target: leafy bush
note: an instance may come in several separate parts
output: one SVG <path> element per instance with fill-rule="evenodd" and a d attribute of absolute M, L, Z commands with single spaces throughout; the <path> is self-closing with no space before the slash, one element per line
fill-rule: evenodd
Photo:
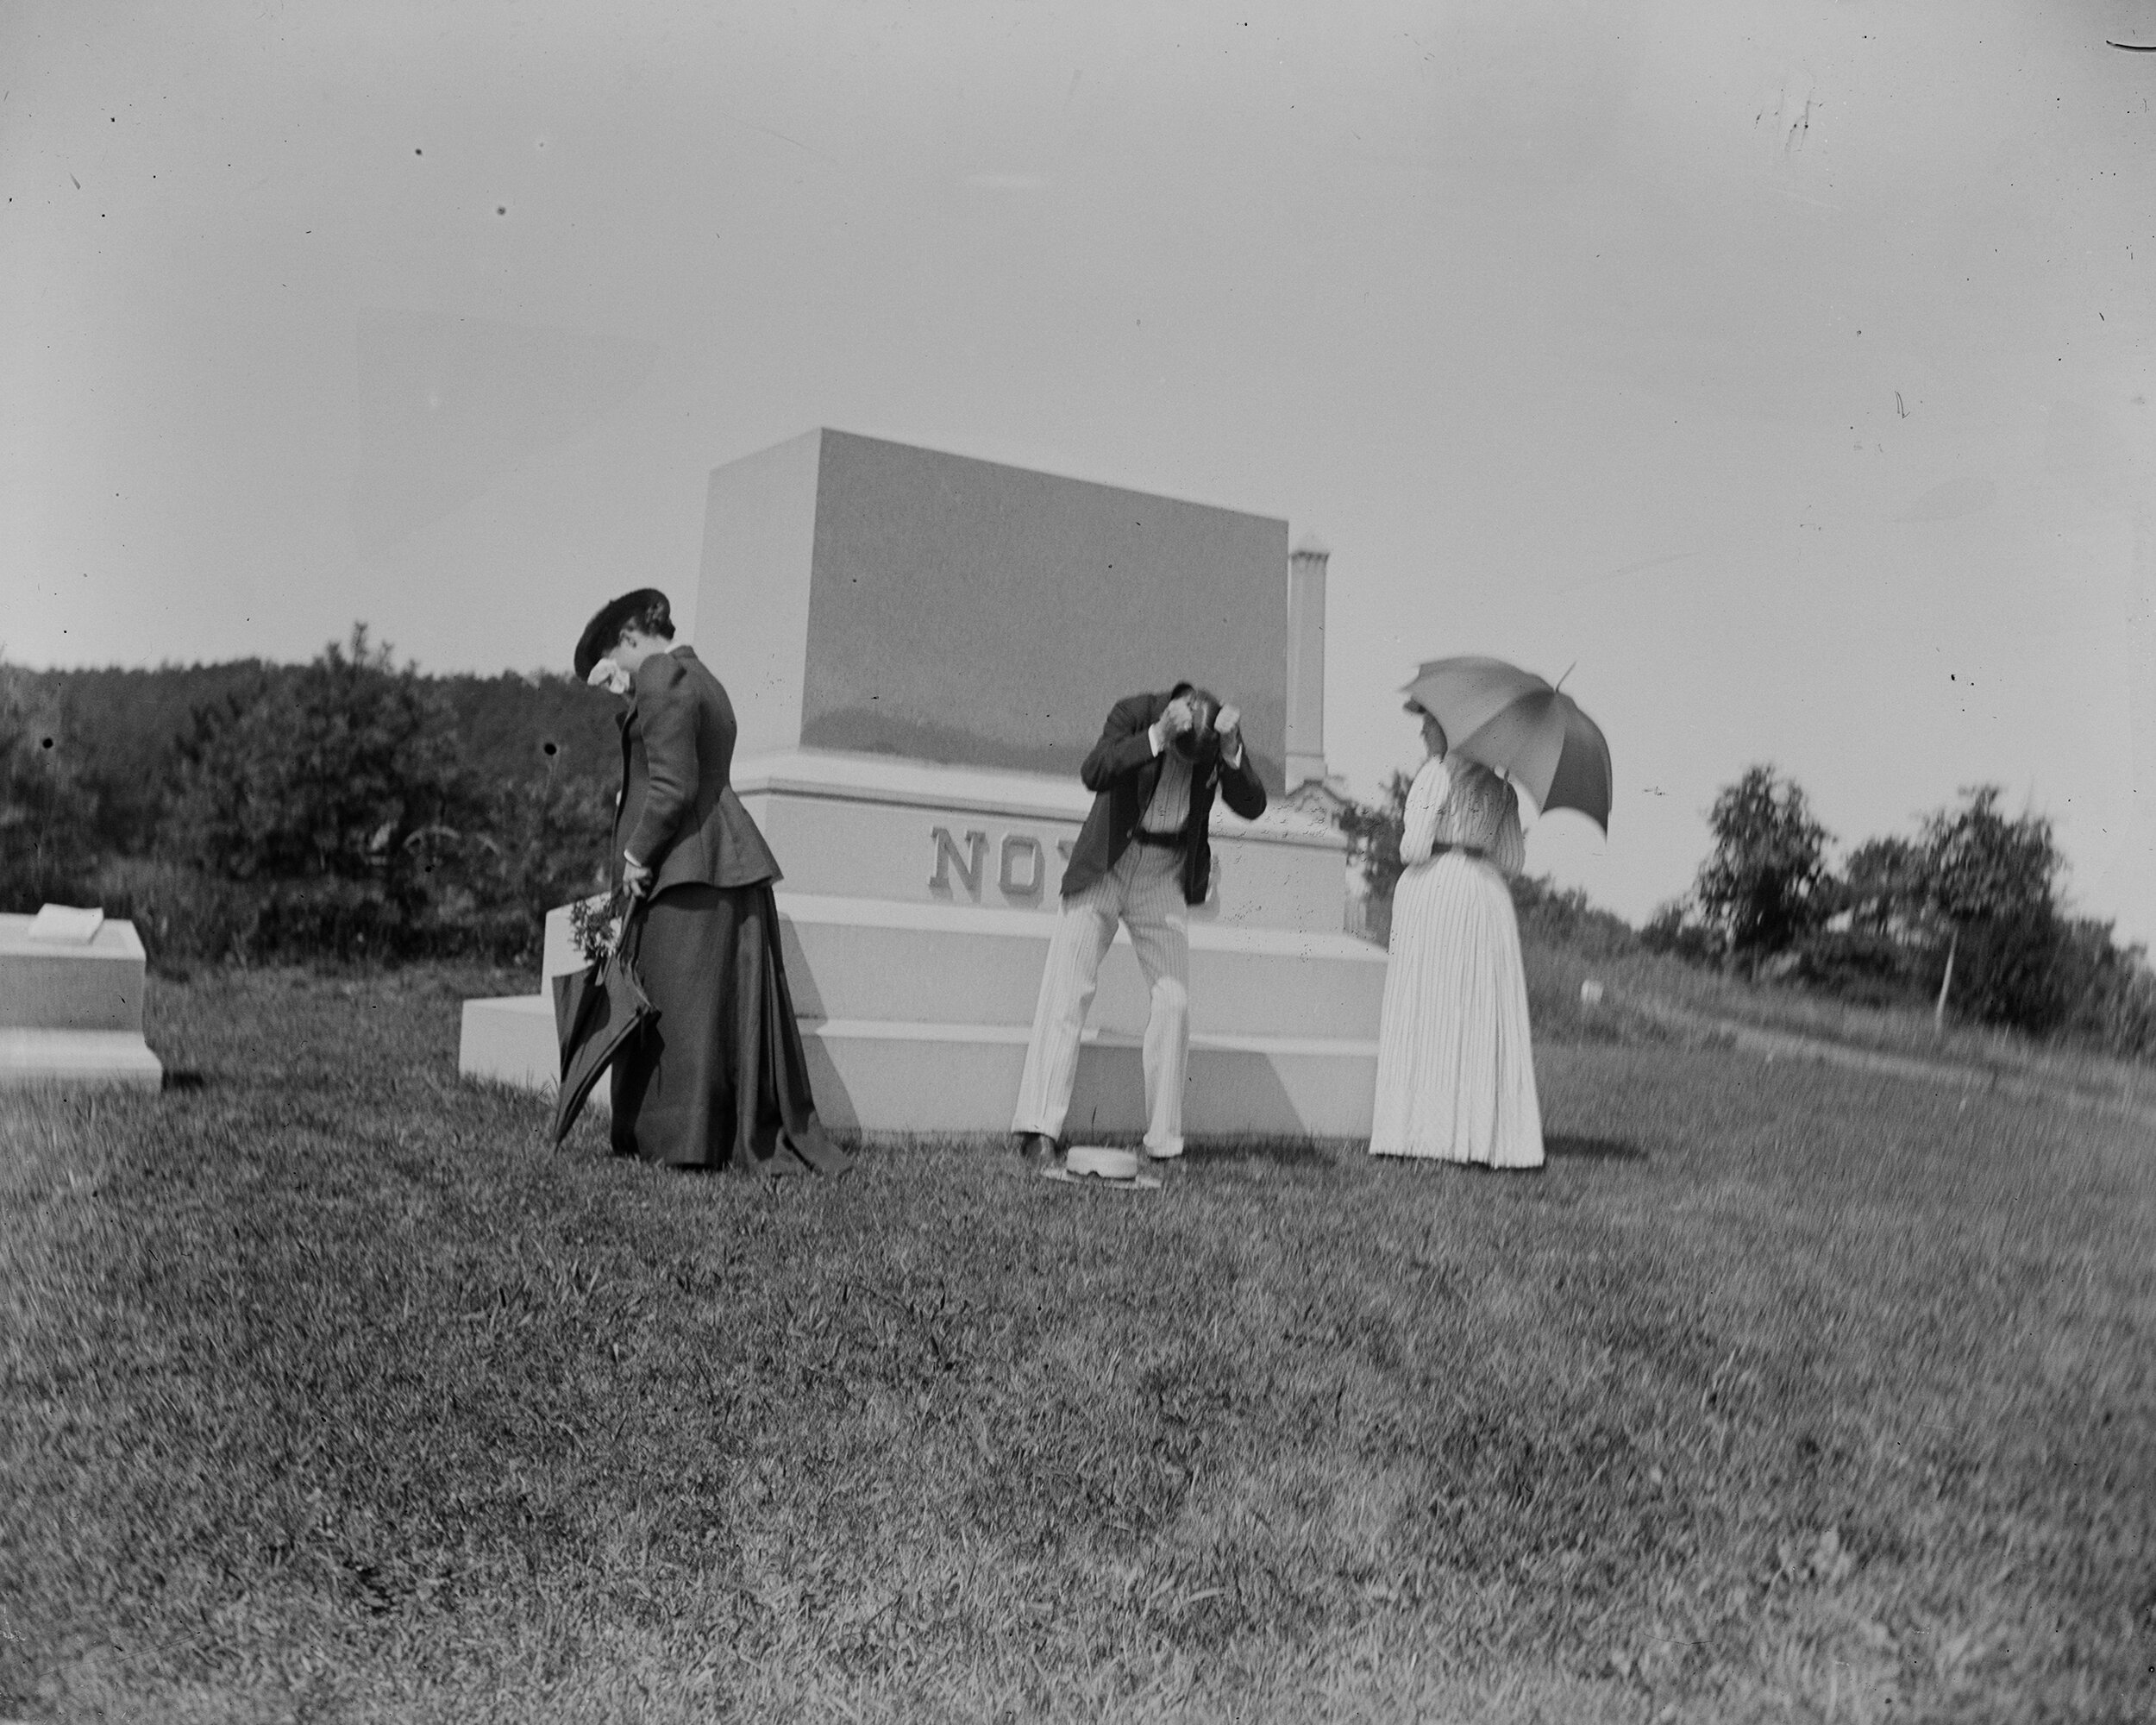
<path fill-rule="evenodd" d="M 109 917 L 133 921 L 152 966 L 164 975 L 185 976 L 197 965 L 250 957 L 255 951 L 259 891 L 163 858 L 121 857 L 107 860 L 94 877 L 86 901 L 101 906 Z"/>
<path fill-rule="evenodd" d="M 95 878 L 94 898 L 110 917 L 133 920 L 152 964 L 162 974 L 186 976 L 196 965 L 223 962 L 383 961 L 477 950 L 461 933 L 448 938 L 371 882 L 320 877 L 311 880 L 238 881 L 167 859 L 121 858 L 108 862 Z"/>
<path fill-rule="evenodd" d="M 2071 923 L 2063 949 L 2066 988 L 2071 1000 L 2066 1027 L 2080 1040 L 2120 1057 L 2156 1059 L 2156 973 L 2147 965 L 2146 950 L 2137 944 L 2121 949 L 2113 943 L 2110 925 L 2085 919 Z"/>
<path fill-rule="evenodd" d="M 1509 886 L 1523 938 L 1567 950 L 1589 959 L 1615 957 L 1639 950 L 1639 935 L 1617 914 L 1593 904 L 1582 888 L 1559 888 L 1549 877 L 1522 875 L 1511 879 Z"/>
<path fill-rule="evenodd" d="M 1808 935 L 1796 948 L 1789 979 L 1821 993 L 1865 1006 L 1921 1005 L 1937 988 L 1940 956 L 1870 929 L 1852 928 L 1846 930 L 1821 930 Z"/>
<path fill-rule="evenodd" d="M 530 924 L 535 941 L 547 910 L 604 888 L 612 813 L 611 794 L 584 780 L 531 780 L 499 785 L 488 800 L 481 832 L 463 849 L 455 881 L 470 893 L 478 912 L 514 913 Z"/>
<path fill-rule="evenodd" d="M 1646 951 L 1674 957 L 1690 964 L 1707 965 L 1715 961 L 1718 945 L 1714 932 L 1696 917 L 1686 899 L 1681 897 L 1664 903 L 1639 930 L 1639 944 Z"/>
<path fill-rule="evenodd" d="M 1396 770 L 1388 777 L 1379 800 L 1371 805 L 1349 801 L 1336 816 L 1336 823 L 1349 840 L 1351 862 L 1361 870 L 1370 905 L 1389 904 L 1394 887 L 1404 866 L 1400 851 L 1406 801 L 1412 786 L 1412 776 Z"/>
<path fill-rule="evenodd" d="M 249 944 L 251 957 L 317 957 L 342 961 L 418 957 L 425 950 L 419 912 L 409 900 L 394 897 L 380 883 L 328 876 L 308 880 L 273 881 L 261 894 Z"/>
<path fill-rule="evenodd" d="M 1959 1017 L 1978 1023 L 2002 1026 L 2040 1035 L 2059 1027 L 2071 1004 L 2064 990 L 2060 950 L 2061 924 L 2053 909 L 2046 904 L 1972 920 L 1955 929 L 1948 953 L 1952 969 L 1946 989 L 1949 1006 Z"/>

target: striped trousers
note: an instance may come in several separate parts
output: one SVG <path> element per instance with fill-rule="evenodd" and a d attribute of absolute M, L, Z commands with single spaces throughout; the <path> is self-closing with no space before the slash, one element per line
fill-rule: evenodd
<path fill-rule="evenodd" d="M 1095 992 L 1099 967 L 1113 941 L 1119 921 L 1127 928 L 1151 998 L 1142 1055 L 1148 1116 L 1145 1145 L 1154 1157 L 1174 1157 L 1182 1151 L 1181 1118 L 1189 1038 L 1188 913 L 1180 882 L 1181 851 L 1131 844 L 1108 875 L 1063 901 L 1049 949 L 1012 1126 L 1013 1132 L 1044 1134 L 1061 1143 L 1075 1082 L 1081 1032 Z"/>

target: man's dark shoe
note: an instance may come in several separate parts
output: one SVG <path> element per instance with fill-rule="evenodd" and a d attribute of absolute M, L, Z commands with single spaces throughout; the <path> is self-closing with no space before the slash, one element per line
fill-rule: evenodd
<path fill-rule="evenodd" d="M 1045 1134 L 1036 1132 L 1014 1133 L 1015 1146 L 1021 1161 L 1052 1165 L 1057 1155 L 1056 1141 Z"/>

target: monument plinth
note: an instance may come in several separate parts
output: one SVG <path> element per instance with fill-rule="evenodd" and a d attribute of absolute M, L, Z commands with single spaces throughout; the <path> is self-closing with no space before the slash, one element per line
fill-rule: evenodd
<path fill-rule="evenodd" d="M 111 1087 L 158 1090 L 162 1084 L 162 1066 L 142 1036 L 147 956 L 131 922 L 105 919 L 100 913 L 48 906 L 36 915 L 0 914 L 0 1088 L 47 1085 L 73 1088 Z"/>
<path fill-rule="evenodd" d="M 1288 538 L 1284 522 L 822 430 L 714 471 L 692 639 L 732 697 L 741 730 L 732 781 L 786 871 L 777 894 L 789 974 L 822 1113 L 830 1125 L 877 1130 L 997 1131 L 1009 1126 L 1064 862 L 1092 800 L 1077 773 L 1115 699 L 1192 680 L 1243 710 L 1246 747 L 1275 799 L 1289 752 Z M 1367 1131 L 1385 955 L 1343 932 L 1343 838 L 1326 822 L 1277 803 L 1255 824 L 1215 809 L 1213 892 L 1192 914 L 1189 1133 L 1359 1134 Z M 1138 1130 L 1144 1120 L 1139 1051 L 1149 995 L 1122 936 L 1103 966 L 1070 1118 L 1073 1131 Z M 565 907 L 550 916 L 539 994 L 466 1004 L 461 1068 L 465 1074 L 544 1088 L 558 1070 L 546 975 L 574 965 Z"/>

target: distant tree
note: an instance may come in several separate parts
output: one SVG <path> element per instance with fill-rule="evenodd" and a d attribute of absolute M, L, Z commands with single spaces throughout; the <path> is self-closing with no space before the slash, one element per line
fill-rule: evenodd
<path fill-rule="evenodd" d="M 220 717 L 257 699 L 269 685 L 298 677 L 303 668 L 250 660 L 220 663 L 15 672 L 22 693 L 68 757 L 72 778 L 94 823 L 93 846 L 106 854 L 139 856 L 160 850 L 160 829 L 181 762 L 179 752 L 204 710 Z M 453 708 L 461 760 L 479 783 L 494 787 L 533 778 L 615 782 L 620 765 L 618 733 L 611 719 L 617 706 L 563 672 L 481 676 L 462 674 L 426 679 Z"/>
<path fill-rule="evenodd" d="M 167 827 L 171 844 L 185 860 L 229 879 L 270 883 L 339 883 L 312 896 L 338 928 L 364 932 L 378 923 L 410 921 L 423 906 L 441 850 L 461 842 L 478 808 L 460 762 L 453 718 L 443 697 L 411 666 L 397 668 L 388 648 L 371 643 L 363 623 L 298 673 L 269 680 L 202 715 L 187 741 Z"/>
<path fill-rule="evenodd" d="M 1963 787 L 1964 806 L 1957 810 L 1939 810 L 1924 820 L 1920 837 L 1928 894 L 1934 909 L 1955 924 L 2011 919 L 2056 909 L 2056 890 L 2064 865 L 2048 820 L 2030 813 L 2011 820 L 1999 812 L 2000 786 Z"/>
<path fill-rule="evenodd" d="M 194 713 L 205 707 L 223 707 L 232 694 L 251 695 L 266 679 L 295 673 L 247 660 L 213 666 L 85 668 L 36 673 L 36 681 L 54 718 L 78 782 L 88 794 L 97 848 L 106 854 L 143 855 L 154 850 L 177 762 L 176 744 L 188 732 Z"/>
<path fill-rule="evenodd" d="M 1851 852 L 1843 869 L 1841 898 L 1854 932 L 1905 941 L 1927 939 L 1933 923 L 1933 908 L 1928 890 L 1926 856 L 1921 846 L 1896 836 L 1867 840 Z"/>
<path fill-rule="evenodd" d="M 1799 786 L 1764 764 L 1755 766 L 1719 794 L 1708 816 L 1715 848 L 1699 872 L 1694 892 L 1702 918 L 1728 957 L 1752 963 L 1787 950 L 1831 915 L 1833 906 L 1825 854 L 1830 835 L 1812 815 L 1808 800 Z"/>
<path fill-rule="evenodd" d="M 2049 821 L 2031 812 L 2011 819 L 2001 812 L 1999 786 L 1964 787 L 1962 807 L 1937 811 L 1924 820 L 1916 844 L 1925 907 L 1947 934 L 1955 964 L 1948 1002 L 1965 1016 L 2030 1031 L 2053 1029 L 2076 1006 L 2070 953 L 2088 941 L 2070 928 L 2061 909 L 2059 888 L 2065 865 Z"/>
<path fill-rule="evenodd" d="M 0 907 L 13 911 L 34 910 L 43 900 L 78 898 L 91 860 L 89 840 L 92 824 L 87 798 L 48 701 L 30 677 L 0 661 Z"/>
<path fill-rule="evenodd" d="M 612 718 L 619 706 L 564 673 L 541 672 L 530 675 L 510 672 L 489 678 L 462 674 L 441 677 L 436 683 L 454 708 L 461 751 L 467 764 L 488 783 L 500 784 L 538 775 L 557 782 L 577 779 L 601 781 L 611 789 L 620 774 L 620 736 Z"/>

